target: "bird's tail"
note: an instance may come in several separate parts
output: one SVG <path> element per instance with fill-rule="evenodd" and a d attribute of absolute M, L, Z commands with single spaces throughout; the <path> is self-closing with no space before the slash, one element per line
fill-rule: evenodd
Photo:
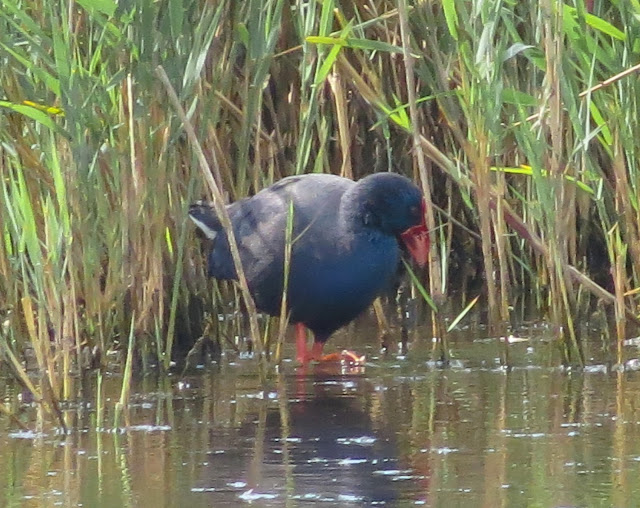
<path fill-rule="evenodd" d="M 196 225 L 204 234 L 208 238 L 213 241 L 210 252 L 208 256 L 208 268 L 209 276 L 222 280 L 226 280 L 237 279 L 236 271 L 233 262 L 229 248 L 227 237 L 213 207 L 212 203 L 204 201 L 199 201 L 189 206 L 189 216 Z"/>
<path fill-rule="evenodd" d="M 198 201 L 189 206 L 189 216 L 195 224 L 204 234 L 209 239 L 214 240 L 220 231 L 222 231 L 222 227 L 213 207 L 212 203 L 205 201 Z"/>

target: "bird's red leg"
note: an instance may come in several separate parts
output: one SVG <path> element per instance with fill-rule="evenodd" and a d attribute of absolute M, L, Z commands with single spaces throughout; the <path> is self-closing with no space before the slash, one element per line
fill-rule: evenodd
<path fill-rule="evenodd" d="M 324 358 L 322 354 L 323 352 L 324 342 L 318 341 L 314 341 L 309 357 L 310 360 L 323 361 L 324 361 Z"/>
<path fill-rule="evenodd" d="M 307 353 L 307 340 L 306 327 L 301 323 L 295 323 L 296 347 L 296 358 L 298 362 L 304 364 L 308 362 L 310 358 Z"/>

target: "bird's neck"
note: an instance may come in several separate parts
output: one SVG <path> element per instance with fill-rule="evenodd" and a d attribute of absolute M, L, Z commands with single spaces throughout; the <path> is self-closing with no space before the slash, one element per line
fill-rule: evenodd
<path fill-rule="evenodd" d="M 350 235 L 360 234 L 376 236 L 381 234 L 378 217 L 373 212 L 370 204 L 365 196 L 360 191 L 356 185 L 345 193 L 342 198 L 340 203 L 338 227 Z"/>

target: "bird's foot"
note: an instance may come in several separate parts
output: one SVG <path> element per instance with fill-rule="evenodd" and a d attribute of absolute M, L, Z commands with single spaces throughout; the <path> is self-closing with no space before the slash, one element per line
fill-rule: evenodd
<path fill-rule="evenodd" d="M 310 350 L 306 347 L 306 330 L 303 324 L 297 322 L 296 327 L 296 345 L 297 353 L 296 358 L 299 364 L 305 366 L 312 362 L 318 362 L 325 365 L 336 364 L 348 367 L 360 367 L 365 365 L 365 355 L 361 356 L 349 350 L 343 350 L 342 352 L 323 355 L 323 349 L 325 340 L 315 340 Z"/>
<path fill-rule="evenodd" d="M 365 355 L 360 356 L 356 353 L 348 350 L 344 350 L 340 352 L 331 353 L 323 356 L 319 358 L 319 361 L 323 363 L 339 363 L 343 365 L 352 366 L 364 366 L 366 359 Z"/>

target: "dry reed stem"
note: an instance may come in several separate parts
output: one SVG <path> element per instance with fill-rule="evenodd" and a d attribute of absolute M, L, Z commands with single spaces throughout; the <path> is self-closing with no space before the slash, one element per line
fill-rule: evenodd
<path fill-rule="evenodd" d="M 382 334 L 386 335 L 390 332 L 390 328 L 380 297 L 379 297 L 374 300 L 372 305 L 374 310 L 378 327 Z"/>
<path fill-rule="evenodd" d="M 432 190 L 424 153 L 421 142 L 420 123 L 416 102 L 416 86 L 414 74 L 414 60 L 410 48 L 410 34 L 408 25 L 406 0 L 399 0 L 398 5 L 405 73 L 406 85 L 412 129 L 412 135 L 415 159 L 417 160 L 424 199 L 426 204 L 426 218 L 427 226 L 430 232 L 430 245 L 429 254 L 430 262 L 429 273 L 430 293 L 436 302 L 440 302 L 444 297 L 440 269 L 440 262 L 435 235 L 436 224 L 432 204 Z"/>
<path fill-rule="evenodd" d="M 286 334 L 286 329 L 289 322 L 288 301 L 288 291 L 292 252 L 294 240 L 293 238 L 294 216 L 295 211 L 293 205 L 293 201 L 289 205 L 285 233 L 283 277 L 283 289 L 281 297 L 281 304 L 276 351 L 276 363 L 279 364 L 281 360 L 281 356 Z"/>
<path fill-rule="evenodd" d="M 475 137 L 477 143 L 473 147 L 470 142 L 466 144 L 467 155 L 471 160 L 471 164 L 473 168 L 472 174 L 480 223 L 481 241 L 485 279 L 487 285 L 489 325 L 490 333 L 495 333 L 499 318 L 500 309 L 498 304 L 497 289 L 494 270 L 493 251 L 493 237 L 492 233 L 490 199 L 491 190 L 490 173 L 487 154 L 485 153 L 487 140 L 485 139 L 483 126 L 476 125 L 477 129 Z"/>
<path fill-rule="evenodd" d="M 569 214 L 570 207 L 576 206 L 567 199 L 564 183 L 565 159 L 564 128 L 564 105 L 561 82 L 564 37 L 558 37 L 562 26 L 562 9 L 556 9 L 551 0 L 546 0 L 540 5 L 545 14 L 544 33 L 543 37 L 546 61 L 546 71 L 543 104 L 550 104 L 547 122 L 542 122 L 551 140 L 551 148 L 548 153 L 549 182 L 553 196 L 545 196 L 549 201 L 553 201 L 555 213 L 546 217 L 551 235 L 546 259 L 549 266 L 551 297 L 552 301 L 563 302 L 564 308 L 554 304 L 551 308 L 554 321 L 559 325 L 564 322 L 573 346 L 579 351 L 578 343 L 572 318 L 572 312 L 575 307 L 575 297 L 570 277 L 562 267 L 568 263 L 568 237 L 565 219 Z"/>
<path fill-rule="evenodd" d="M 11 420 L 11 422 L 19 428 L 24 431 L 27 431 L 28 429 L 15 415 L 14 413 L 9 410 L 2 404 L 0 404 L 0 413 L 2 413 Z"/>
<path fill-rule="evenodd" d="M 249 289 L 231 222 L 225 205 L 223 196 L 216 182 L 212 176 L 212 171 L 205 157 L 194 130 L 184 111 L 164 69 L 159 65 L 156 69 L 156 74 L 164 85 L 170 100 L 182 122 L 198 160 L 204 178 L 208 185 L 212 195 L 214 209 L 219 220 L 227 235 L 228 240 L 241 291 L 248 315 L 252 341 L 258 345 L 258 352 L 261 357 L 261 366 L 263 361 L 263 346 L 256 317 L 257 311 Z"/>
<path fill-rule="evenodd" d="M 614 142 L 614 154 L 612 164 L 612 168 L 615 179 L 615 185 L 614 189 L 615 197 L 615 207 L 618 214 L 618 221 L 624 234 L 630 253 L 630 261 L 636 274 L 640 274 L 640 222 L 638 222 L 638 213 L 640 213 L 631 201 L 629 190 L 632 186 L 629 180 L 625 161 L 624 150 L 620 143 L 619 136 L 616 134 Z"/>
<path fill-rule="evenodd" d="M 623 360 L 623 351 L 624 341 L 626 334 L 626 320 L 624 319 L 625 299 L 625 294 L 627 249 L 620 239 L 619 229 L 614 226 L 615 232 L 611 232 L 613 237 L 611 241 L 612 248 L 611 256 L 614 262 L 613 267 L 613 276 L 616 299 L 614 308 L 615 312 L 616 340 L 616 360 L 618 364 L 622 364 Z"/>
<path fill-rule="evenodd" d="M 338 124 L 338 130 L 342 159 L 340 175 L 353 180 L 354 176 L 351 164 L 351 142 L 349 134 L 348 109 L 344 86 L 338 73 L 333 72 L 329 74 L 328 79 L 333 94 Z"/>

